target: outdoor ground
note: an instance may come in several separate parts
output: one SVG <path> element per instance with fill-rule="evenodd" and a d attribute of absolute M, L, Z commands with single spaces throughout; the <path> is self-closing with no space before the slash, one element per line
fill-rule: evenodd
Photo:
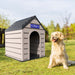
<path fill-rule="evenodd" d="M 49 69 L 47 68 L 49 63 L 49 58 L 51 47 L 51 43 L 46 43 L 45 46 L 45 50 L 46 54 L 45 52 L 46 56 L 45 57 L 33 60 L 22 62 L 20 62 L 11 58 L 5 56 L 5 49 L 4 48 L 0 48 L 0 75 L 75 75 L 75 65 L 71 66 L 70 66 L 68 70 L 63 69 L 63 66 L 58 66 L 51 69 Z M 70 60 L 75 60 L 75 40 L 72 40 L 65 42 L 66 50 Z"/>

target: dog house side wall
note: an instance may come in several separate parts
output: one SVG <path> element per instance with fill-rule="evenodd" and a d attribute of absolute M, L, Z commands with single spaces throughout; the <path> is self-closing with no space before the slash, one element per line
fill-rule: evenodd
<path fill-rule="evenodd" d="M 40 27 L 40 29 L 36 29 L 30 28 L 30 24 L 32 23 L 40 25 L 39 22 L 35 19 L 31 21 L 32 22 L 28 24 L 23 30 L 23 40 L 24 38 L 23 42 L 24 46 L 23 44 L 23 57 L 24 61 L 27 60 L 31 59 L 30 58 L 30 34 L 34 31 L 38 32 L 39 34 L 40 39 L 38 40 L 40 40 L 37 54 L 39 54 L 40 58 L 41 57 L 45 56 L 45 32 L 41 26 Z"/>
<path fill-rule="evenodd" d="M 22 51 L 23 53 L 22 49 L 23 51 L 22 46 L 23 46 L 22 43 L 22 30 L 17 30 L 15 31 L 11 31 L 5 32 L 5 55 L 9 57 L 11 57 L 18 60 L 23 61 L 23 54 Z"/>
<path fill-rule="evenodd" d="M 45 33 L 44 29 L 41 33 L 40 31 L 40 35 L 41 45 L 41 56 L 39 57 L 44 57 L 45 55 Z"/>

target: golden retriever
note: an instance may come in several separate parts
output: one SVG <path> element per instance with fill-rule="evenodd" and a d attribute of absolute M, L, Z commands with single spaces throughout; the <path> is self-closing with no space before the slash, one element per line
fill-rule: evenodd
<path fill-rule="evenodd" d="M 56 31 L 58 32 L 53 32 L 51 35 L 51 39 L 50 39 L 52 42 L 52 47 L 51 51 L 50 60 L 48 67 L 49 68 L 51 68 L 57 65 L 58 65 L 62 64 L 64 68 L 64 69 L 68 69 L 68 65 L 75 64 L 75 62 L 73 61 L 68 61 L 68 57 L 65 50 L 65 46 L 63 42 L 64 38 L 64 36 L 62 32 L 60 32 Z"/>

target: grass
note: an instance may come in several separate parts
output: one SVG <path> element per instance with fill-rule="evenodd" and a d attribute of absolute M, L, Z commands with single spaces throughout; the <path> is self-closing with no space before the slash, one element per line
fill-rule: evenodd
<path fill-rule="evenodd" d="M 49 58 L 51 47 L 51 43 L 45 43 L 45 50 L 46 56 L 45 57 L 33 60 L 22 62 L 20 62 L 11 58 L 5 56 L 5 48 L 0 48 L 0 75 L 75 75 L 75 64 L 74 66 L 70 66 L 68 70 L 63 69 L 63 66 L 58 66 L 51 69 L 49 69 L 47 68 L 49 63 Z M 65 42 L 66 50 L 70 60 L 75 60 L 75 40 L 72 40 Z"/>

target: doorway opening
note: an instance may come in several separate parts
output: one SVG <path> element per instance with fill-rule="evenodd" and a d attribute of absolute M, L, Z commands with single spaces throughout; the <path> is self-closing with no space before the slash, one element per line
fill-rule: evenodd
<path fill-rule="evenodd" d="M 38 50 L 39 44 L 39 36 L 38 32 L 35 31 L 31 33 L 30 38 L 30 59 L 34 59 L 39 58 Z"/>

